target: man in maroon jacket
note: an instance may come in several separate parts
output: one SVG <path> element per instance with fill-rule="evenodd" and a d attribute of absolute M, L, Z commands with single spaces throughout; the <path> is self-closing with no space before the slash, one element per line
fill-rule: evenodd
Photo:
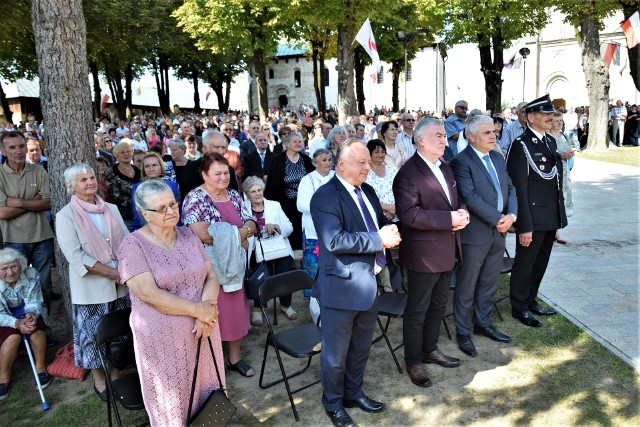
<path fill-rule="evenodd" d="M 462 251 L 459 231 L 469 223 L 469 214 L 458 197 L 452 168 L 441 160 L 447 143 L 446 132 L 441 121 L 430 116 L 418 122 L 414 131 L 417 152 L 401 167 L 393 183 L 397 214 L 402 224 L 402 235 L 399 263 L 408 269 L 408 299 L 404 314 L 403 333 L 405 348 L 405 362 L 411 381 L 418 386 L 427 387 L 432 385 L 423 363 L 434 363 L 444 367 L 456 367 L 462 364 L 460 360 L 443 354 L 437 347 L 437 341 L 446 307 L 453 270 Z"/>

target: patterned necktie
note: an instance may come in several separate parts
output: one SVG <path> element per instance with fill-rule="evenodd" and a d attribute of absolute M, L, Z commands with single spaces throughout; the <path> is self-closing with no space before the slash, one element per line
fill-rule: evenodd
<path fill-rule="evenodd" d="M 262 169 L 264 169 L 265 155 L 264 151 L 259 153 L 261 161 L 261 165 Z"/>
<path fill-rule="evenodd" d="M 495 188 L 497 192 L 498 196 L 497 208 L 499 212 L 502 212 L 504 206 L 503 197 L 500 184 L 491 162 L 490 157 L 487 153 L 482 157 L 487 167 L 489 173 L 491 177 Z"/>
<path fill-rule="evenodd" d="M 379 232 L 367 206 L 362 196 L 362 192 L 360 188 L 355 188 L 355 192 L 357 196 L 359 204 L 363 214 L 367 228 L 369 232 Z M 386 259 L 383 251 L 376 252 L 376 263 L 382 270 L 386 264 Z"/>

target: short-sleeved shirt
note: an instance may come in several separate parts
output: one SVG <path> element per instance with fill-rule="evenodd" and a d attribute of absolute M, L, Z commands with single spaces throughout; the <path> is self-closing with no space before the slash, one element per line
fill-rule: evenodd
<path fill-rule="evenodd" d="M 10 197 L 31 200 L 39 195 L 44 199 L 50 199 L 50 189 L 48 173 L 40 166 L 26 163 L 21 173 L 13 171 L 5 162 L 0 168 L 0 207 L 6 207 L 6 199 Z M 0 220 L 0 226 L 4 242 L 13 243 L 34 243 L 53 238 L 54 236 L 44 211 L 35 212 L 28 211 L 17 217 L 6 220 Z"/>

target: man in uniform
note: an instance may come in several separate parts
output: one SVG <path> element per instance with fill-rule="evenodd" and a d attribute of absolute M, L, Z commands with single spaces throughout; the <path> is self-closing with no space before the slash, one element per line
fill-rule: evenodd
<path fill-rule="evenodd" d="M 551 127 L 555 110 L 547 95 L 529 103 L 525 107 L 527 126 L 523 134 L 515 139 L 509 150 L 507 161 L 507 169 L 516 190 L 518 205 L 518 219 L 515 224 L 517 236 L 516 245 L 516 253 L 510 281 L 510 296 L 513 317 L 528 326 L 537 327 L 543 325 L 534 315 L 551 315 L 556 314 L 555 310 L 542 308 L 536 300 L 538 290 L 547 267 L 557 230 L 567 225 L 562 188 L 562 162 L 554 139 L 546 133 Z"/>

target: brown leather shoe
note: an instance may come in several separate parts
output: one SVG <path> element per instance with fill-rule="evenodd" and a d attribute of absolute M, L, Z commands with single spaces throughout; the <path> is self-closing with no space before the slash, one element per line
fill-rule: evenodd
<path fill-rule="evenodd" d="M 407 374 L 408 373 L 412 383 L 418 386 L 423 387 L 430 387 L 432 384 L 425 367 L 422 365 L 406 365 Z"/>
<path fill-rule="evenodd" d="M 444 355 L 440 349 L 429 353 L 423 353 L 423 363 L 434 363 L 446 368 L 458 367 L 462 363 L 460 359 Z"/>

